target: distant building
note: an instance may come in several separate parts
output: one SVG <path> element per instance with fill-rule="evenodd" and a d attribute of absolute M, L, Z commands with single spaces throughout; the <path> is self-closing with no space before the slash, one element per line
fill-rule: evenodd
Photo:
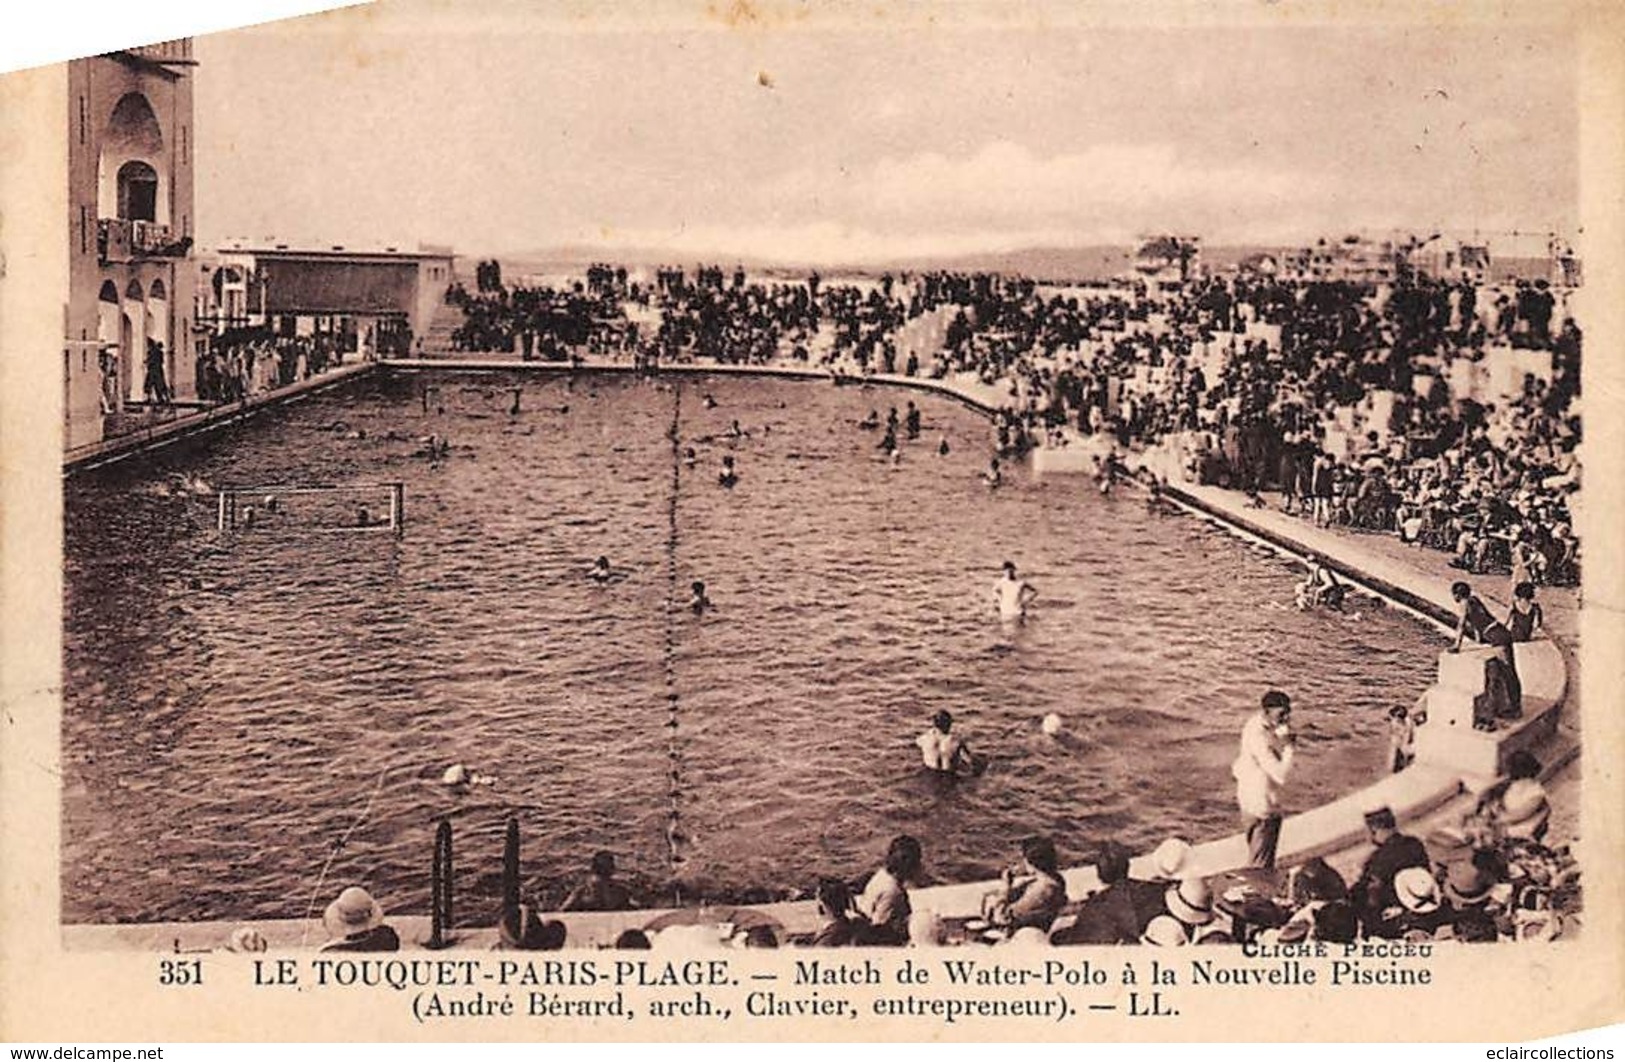
<path fill-rule="evenodd" d="M 1279 264 L 1279 275 L 1285 279 L 1297 281 L 1316 281 L 1376 284 L 1390 282 L 1396 274 L 1396 248 L 1392 241 L 1373 241 L 1360 236 L 1351 235 L 1335 241 L 1319 240 L 1314 245 L 1282 252 Z"/>
<path fill-rule="evenodd" d="M 393 247 L 365 250 L 334 246 L 324 249 L 298 249 L 287 245 L 255 246 L 236 244 L 220 248 L 203 269 L 199 319 L 208 330 L 219 333 L 241 328 L 264 329 L 281 336 L 333 333 L 339 350 L 407 353 L 413 336 L 423 336 L 453 277 L 453 253 L 450 248 L 424 247 L 409 252 Z"/>
<path fill-rule="evenodd" d="M 1136 251 L 1133 263 L 1133 271 L 1149 283 L 1160 285 L 1183 283 L 1201 274 L 1201 261 L 1200 237 L 1163 234 L 1143 239 Z"/>
<path fill-rule="evenodd" d="M 195 270 L 190 261 L 196 222 L 193 205 L 193 42 L 184 39 L 72 61 L 64 66 L 68 193 L 63 236 L 69 248 L 64 304 L 65 431 L 68 450 L 101 441 L 110 423 L 147 405 L 193 399 L 192 311 Z"/>
<path fill-rule="evenodd" d="M 1541 280 L 1563 288 L 1580 286 L 1582 274 L 1580 263 L 1566 243 L 1552 234 L 1522 233 L 1499 233 L 1492 236 L 1450 237 L 1437 233 L 1424 237 L 1377 240 L 1354 234 L 1335 241 L 1321 239 L 1311 246 L 1285 251 L 1280 254 L 1279 276 L 1296 281 L 1338 281 L 1373 285 L 1390 283 L 1406 271 L 1436 279 L 1496 284 Z"/>

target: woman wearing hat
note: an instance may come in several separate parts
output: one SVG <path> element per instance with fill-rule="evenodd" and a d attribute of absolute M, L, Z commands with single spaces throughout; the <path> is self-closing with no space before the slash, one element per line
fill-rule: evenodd
<path fill-rule="evenodd" d="M 324 911 L 323 924 L 330 938 L 320 951 L 373 952 L 397 951 L 400 947 L 400 941 L 395 931 L 385 923 L 383 910 L 364 888 L 350 885 Z"/>
<path fill-rule="evenodd" d="M 1432 939 L 1442 928 L 1451 924 L 1454 918 L 1454 909 L 1443 897 L 1438 883 L 1430 870 L 1424 867 L 1407 867 L 1394 876 L 1393 889 L 1398 904 L 1384 910 L 1381 917 L 1367 926 L 1367 936 L 1388 939 Z"/>
<path fill-rule="evenodd" d="M 1167 913 L 1185 928 L 1187 937 L 1213 921 L 1213 915 L 1211 890 L 1202 877 L 1189 877 L 1169 888 L 1166 894 Z"/>

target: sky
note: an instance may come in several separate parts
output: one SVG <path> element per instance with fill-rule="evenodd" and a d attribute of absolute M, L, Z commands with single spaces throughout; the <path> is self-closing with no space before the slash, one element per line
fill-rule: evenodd
<path fill-rule="evenodd" d="M 580 7 L 389 2 L 196 39 L 197 211 L 204 246 L 237 237 L 329 246 L 448 244 L 473 255 L 584 246 L 805 261 L 843 261 L 1123 242 L 1154 232 L 1198 233 L 1210 244 L 1295 242 L 1348 232 L 1574 231 L 1579 128 L 1573 31 L 1556 25 L 1238 23 L 1210 18 L 1202 25 L 1157 25 L 1125 23 L 1124 9 L 1022 5 L 847 8 L 747 7 L 658 6 L 634 20 Z"/>

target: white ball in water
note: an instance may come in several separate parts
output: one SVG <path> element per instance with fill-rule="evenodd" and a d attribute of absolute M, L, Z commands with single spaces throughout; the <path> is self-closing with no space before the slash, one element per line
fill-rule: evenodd
<path fill-rule="evenodd" d="M 1041 728 L 1044 734 L 1051 736 L 1055 736 L 1061 732 L 1063 728 L 1063 722 L 1059 714 L 1051 712 L 1042 719 Z"/>

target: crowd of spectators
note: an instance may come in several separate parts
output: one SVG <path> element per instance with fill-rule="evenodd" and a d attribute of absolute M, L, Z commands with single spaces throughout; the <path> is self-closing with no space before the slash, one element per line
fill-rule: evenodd
<path fill-rule="evenodd" d="M 1203 874 L 1194 867 L 1198 853 L 1183 839 L 1170 838 L 1139 862 L 1137 875 L 1127 847 L 1108 840 L 1093 850 L 1095 879 L 1076 896 L 1060 871 L 1061 857 L 1051 838 L 1034 836 L 1020 842 L 1018 858 L 983 898 L 978 913 L 933 911 L 916 894 L 927 872 L 924 846 L 909 834 L 893 837 L 879 866 L 857 881 L 825 876 L 811 890 L 818 922 L 813 930 L 790 933 L 771 918 L 735 908 L 723 909 L 735 932 L 730 940 L 692 919 L 665 917 L 619 934 L 613 948 L 665 947 L 667 935 L 687 947 L 981 946 L 1007 943 L 1031 946 L 1122 945 L 1350 944 L 1361 941 L 1478 942 L 1555 939 L 1576 930 L 1583 909 L 1579 870 L 1569 849 L 1547 845 L 1551 808 L 1537 758 L 1520 751 L 1502 777 L 1456 822 L 1421 838 L 1404 832 L 1390 809 L 1378 807 L 1365 814 L 1368 853 L 1351 877 L 1317 857 L 1287 869 Z M 332 904 L 325 919 L 331 939 L 323 950 L 396 950 L 400 943 L 373 897 L 351 886 Z M 567 945 L 566 923 L 537 914 L 545 907 L 531 902 L 501 913 L 498 948 L 551 951 Z M 626 911 L 637 907 L 635 895 L 615 879 L 613 856 L 602 851 L 593 857 L 591 875 L 570 891 L 559 911 Z"/>
<path fill-rule="evenodd" d="M 199 401 L 211 403 L 234 402 L 315 376 L 343 363 L 343 351 L 338 337 L 330 333 L 319 333 L 307 336 L 275 336 L 263 330 L 240 330 L 214 337 L 208 348 L 197 355 L 195 383 Z"/>
<path fill-rule="evenodd" d="M 652 285 L 629 284 L 625 270 L 597 265 L 570 290 L 501 287 L 473 296 L 454 287 L 450 297 L 464 308 L 459 349 L 539 351 L 545 357 L 630 352 L 643 363 L 809 364 L 839 371 L 975 380 L 1008 396 L 999 416 L 1000 451 L 1018 453 L 1037 440 L 1100 436 L 1125 450 L 1177 445 L 1191 479 L 1249 492 L 1279 491 L 1283 507 L 1322 524 L 1398 535 L 1406 541 L 1449 551 L 1471 571 L 1509 570 L 1536 583 L 1575 584 L 1580 574 L 1571 498 L 1578 489 L 1580 331 L 1545 280 L 1493 286 L 1406 273 L 1387 285 L 1288 280 L 1245 274 L 1166 286 L 1118 282 L 1064 288 L 996 274 L 928 273 L 829 283 L 816 274 L 792 281 L 748 278 L 744 270 L 660 268 Z M 1468 382 L 1510 356 L 1522 383 L 1486 396 Z M 647 316 L 649 328 L 627 319 L 628 308 Z"/>

